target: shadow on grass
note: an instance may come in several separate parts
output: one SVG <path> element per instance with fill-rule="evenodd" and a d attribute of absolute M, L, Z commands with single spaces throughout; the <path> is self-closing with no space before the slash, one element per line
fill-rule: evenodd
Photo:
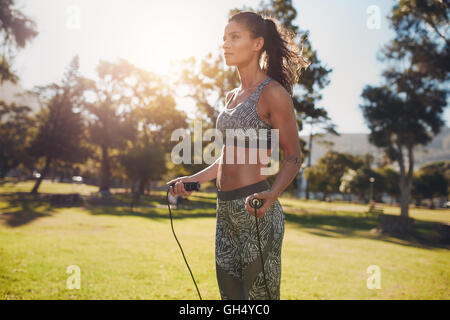
<path fill-rule="evenodd" d="M 162 219 L 166 220 L 170 219 L 169 210 L 166 204 L 158 207 L 138 206 L 134 206 L 132 210 L 130 206 L 94 206 L 86 205 L 85 207 L 92 215 L 110 215 L 127 217 L 132 216 L 154 219 Z M 181 209 L 176 209 L 171 207 L 172 217 L 173 220 L 192 218 L 216 218 L 215 206 L 202 204 L 202 206 L 190 204 Z"/>
<path fill-rule="evenodd" d="M 132 195 L 128 193 L 114 194 L 109 200 L 107 199 L 103 202 L 98 202 L 94 199 L 86 199 L 84 207 L 93 215 L 137 216 L 154 219 L 170 219 L 167 202 L 166 193 L 157 192 L 150 195 L 142 195 L 138 202 L 133 203 L 133 199 Z M 202 195 L 192 195 L 188 199 L 184 198 L 184 207 L 177 209 L 171 206 L 172 216 L 173 219 L 199 218 L 215 218 L 216 198 L 209 198 Z M 114 204 L 120 199 L 121 205 Z"/>
<path fill-rule="evenodd" d="M 420 234 L 426 233 L 428 237 L 422 237 L 417 234 L 408 238 L 404 238 L 396 235 L 378 234 L 372 231 L 378 227 L 378 222 L 377 217 L 372 216 L 368 217 L 359 213 L 351 212 L 332 212 L 317 210 L 317 211 L 301 209 L 294 212 L 290 210 L 292 208 L 285 208 L 284 212 L 285 216 L 285 221 L 294 225 L 298 228 L 305 232 L 319 236 L 331 238 L 363 238 L 388 242 L 408 246 L 426 248 L 430 249 L 435 248 L 444 248 L 448 249 L 448 246 L 440 244 L 434 241 L 430 237 L 434 229 L 433 223 L 416 220 L 415 227 L 420 230 Z M 169 212 L 166 203 L 161 201 L 159 206 L 150 208 L 146 207 L 135 207 L 132 212 L 130 208 L 126 206 L 118 207 L 93 207 L 88 209 L 92 214 L 97 215 L 136 216 L 154 219 L 169 219 Z M 172 216 L 174 220 L 190 218 L 216 218 L 216 208 L 214 203 L 202 201 L 199 199 L 188 201 L 187 207 L 180 209 L 172 209 Z"/>
<path fill-rule="evenodd" d="M 1 200 L 7 201 L 8 205 L 6 208 L 2 208 L 2 214 L 0 215 L 0 219 L 3 220 L 6 225 L 10 227 L 19 227 L 34 221 L 39 218 L 51 216 L 54 212 L 52 208 L 48 203 L 48 202 L 35 197 L 27 193 L 12 193 L 10 194 L 2 194 Z"/>
<path fill-rule="evenodd" d="M 414 228 L 414 234 L 407 237 L 391 234 L 379 234 L 378 230 L 379 224 L 377 217 L 369 217 L 353 212 L 347 212 L 339 211 L 339 213 L 331 213 L 327 211 L 318 211 L 312 214 L 310 210 L 300 209 L 301 213 L 293 212 L 290 209 L 284 210 L 286 222 L 295 224 L 305 232 L 319 236 L 334 238 L 356 237 L 383 241 L 400 245 L 430 249 L 438 248 L 445 249 L 450 249 L 448 245 L 440 243 L 436 240 L 436 223 L 432 222 L 419 220 L 415 219 Z"/>
<path fill-rule="evenodd" d="M 366 217 L 358 213 L 352 212 L 315 210 L 284 207 L 285 221 L 306 232 L 319 236 L 330 238 L 342 238 L 355 237 L 383 241 L 407 246 L 427 248 L 442 248 L 449 249 L 448 245 L 441 244 L 433 240 L 435 223 L 427 221 L 415 220 L 414 228 L 417 233 L 407 239 L 393 235 L 378 234 L 372 231 L 378 227 L 377 217 Z M 93 215 L 133 216 L 153 219 L 170 220 L 169 212 L 165 196 L 157 195 L 143 196 L 137 205 L 132 208 L 130 206 L 132 198 L 130 194 L 119 194 L 112 197 L 111 205 L 105 204 L 93 204 L 87 199 L 82 207 Z M 0 217 L 5 220 L 6 224 L 12 227 L 18 227 L 54 213 L 53 208 L 48 202 L 24 193 L 15 193 L 11 194 L 2 194 L 2 200 L 8 201 L 8 206 L 3 209 L 4 213 Z M 190 196 L 183 209 L 171 209 L 173 220 L 192 218 L 216 218 L 216 199 L 202 195 Z M 118 200 L 121 204 L 117 205 Z"/>
<path fill-rule="evenodd" d="M 2 186 L 7 183 L 15 185 L 18 183 L 17 181 L 5 179 L 0 179 L 0 186 Z"/>

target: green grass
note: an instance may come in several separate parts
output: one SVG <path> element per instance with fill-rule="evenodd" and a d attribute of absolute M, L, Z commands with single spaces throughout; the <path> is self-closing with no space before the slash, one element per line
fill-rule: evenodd
<path fill-rule="evenodd" d="M 70 208 L 52 207 L 47 203 L 16 192 L 27 192 L 34 186 L 30 181 L 15 184 L 7 183 L 0 185 L 0 299 L 197 299 L 196 290 L 172 233 L 164 192 L 154 192 L 142 200 L 141 205 L 130 212 L 129 206 L 100 206 L 88 205 Z M 364 216 L 367 206 L 353 204 L 306 201 L 280 198 L 285 211 L 286 225 L 282 253 L 281 299 L 450 299 L 450 255 L 448 246 L 440 246 L 371 233 L 377 224 L 376 220 Z M 214 267 L 215 208 L 216 194 L 192 193 L 185 209 L 171 211 L 175 215 L 174 227 L 204 299 L 220 299 Z M 410 216 L 416 219 L 416 227 L 431 236 L 433 221 L 449 222 L 449 210 L 410 209 Z M 81 289 L 67 290 L 66 282 L 70 275 L 66 271 L 69 265 L 78 265 L 81 271 Z M 366 283 L 370 274 L 365 272 L 370 265 L 378 265 L 381 271 L 381 289 L 368 289 Z M 61 193 L 74 192 L 72 184 L 54 184 L 44 181 L 39 191 L 45 193 Z M 128 194 L 115 195 L 124 203 L 132 201 Z M 84 195 L 98 190 L 94 187 L 84 186 Z M 399 209 L 390 207 L 384 210 L 398 215 Z"/>

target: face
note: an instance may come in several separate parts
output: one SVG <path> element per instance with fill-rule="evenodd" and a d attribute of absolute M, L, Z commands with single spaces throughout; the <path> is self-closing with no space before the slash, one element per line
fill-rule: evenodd
<path fill-rule="evenodd" d="M 243 25 L 235 21 L 230 21 L 225 28 L 223 39 L 223 46 L 225 61 L 228 66 L 235 65 L 247 64 L 253 59 L 258 59 L 258 55 L 264 43 L 263 37 L 259 37 L 255 39 L 252 38 L 249 30 Z"/>

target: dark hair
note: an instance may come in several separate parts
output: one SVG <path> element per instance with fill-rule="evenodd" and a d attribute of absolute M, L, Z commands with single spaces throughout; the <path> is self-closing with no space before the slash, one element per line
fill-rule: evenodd
<path fill-rule="evenodd" d="M 274 17 L 264 17 L 252 11 L 241 11 L 229 17 L 228 22 L 234 21 L 244 24 L 250 32 L 253 38 L 264 37 L 264 45 L 260 53 L 259 60 L 260 62 L 263 55 L 263 63 L 262 70 L 270 77 L 278 81 L 289 93 L 292 97 L 293 91 L 293 86 L 298 80 L 302 68 L 307 68 L 310 63 L 302 55 L 302 47 L 300 48 L 294 43 L 295 33 L 280 25 Z M 307 39 L 304 37 L 301 44 Z"/>

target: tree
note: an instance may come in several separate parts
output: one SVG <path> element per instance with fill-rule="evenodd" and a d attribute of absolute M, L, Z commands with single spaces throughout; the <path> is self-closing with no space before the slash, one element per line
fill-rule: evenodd
<path fill-rule="evenodd" d="M 40 176 L 37 180 L 31 192 L 32 194 L 36 194 L 42 181 L 47 174 L 51 164 L 55 161 L 62 161 L 68 163 L 83 163 L 88 157 L 91 151 L 84 142 L 86 141 L 85 130 L 82 116 L 80 112 L 76 113 L 74 109 L 80 108 L 80 104 L 82 92 L 82 88 L 79 84 L 80 77 L 79 72 L 78 56 L 75 56 L 72 61 L 64 77 L 61 85 L 55 83 L 41 87 L 36 87 L 34 91 L 38 95 L 41 102 L 43 102 L 43 107 L 36 117 L 36 120 L 39 125 L 36 135 L 31 142 L 27 150 L 30 155 L 36 159 L 44 158 L 44 166 L 40 172 Z"/>
<path fill-rule="evenodd" d="M 372 185 L 373 197 L 376 201 L 381 202 L 381 198 L 382 194 L 385 189 L 386 185 L 386 180 L 384 176 L 378 172 L 367 167 L 363 166 L 356 170 L 355 176 L 350 183 L 351 190 L 357 194 L 359 199 L 364 197 L 369 203 L 371 183 Z M 373 182 L 370 181 L 370 178 L 374 178 Z"/>
<path fill-rule="evenodd" d="M 34 21 L 27 17 L 20 11 L 14 8 L 15 2 L 14 0 L 0 0 L 0 40 L 2 52 L 0 52 L 0 84 L 8 80 L 14 83 L 17 83 L 18 78 L 11 69 L 17 50 L 25 47 L 27 43 L 37 36 L 38 32 L 35 30 L 36 24 Z"/>
<path fill-rule="evenodd" d="M 310 167 L 305 168 L 304 175 L 308 182 L 309 186 L 309 191 L 315 194 L 319 192 L 323 193 L 325 198 L 325 194 L 332 191 L 328 189 L 329 185 L 327 183 L 327 176 L 326 169 L 323 165 L 319 165 L 315 165 Z"/>
<path fill-rule="evenodd" d="M 449 181 L 449 188 L 447 192 L 448 193 L 450 193 L 450 161 L 437 161 L 435 162 L 427 163 L 420 168 L 420 170 L 431 174 L 435 172 L 439 172 L 443 174 L 446 180 Z"/>
<path fill-rule="evenodd" d="M 342 177 L 348 173 L 349 169 L 356 170 L 362 166 L 362 162 L 358 157 L 345 153 L 340 153 L 336 151 L 328 151 L 323 157 L 319 159 L 313 170 L 305 170 L 305 175 L 312 187 L 313 192 L 323 192 L 323 199 L 325 199 L 329 193 L 336 193 L 340 192 L 340 188 L 342 181 Z"/>
<path fill-rule="evenodd" d="M 450 181 L 450 161 L 441 161 L 437 162 L 434 162 L 423 165 L 414 175 L 412 191 L 412 195 L 416 200 L 416 204 L 419 205 L 422 199 L 430 199 L 442 196 L 447 198 L 449 193 Z M 430 207 L 433 208 L 433 203 L 431 200 Z"/>
<path fill-rule="evenodd" d="M 444 196 L 449 196 L 447 191 L 448 187 L 448 181 L 442 173 L 438 172 L 429 173 L 422 171 L 420 171 L 414 176 L 412 192 L 412 196 L 417 199 L 417 204 L 421 204 L 420 203 L 422 199 L 431 199 L 435 197 Z M 434 208 L 432 200 L 430 203 L 430 209 Z"/>
<path fill-rule="evenodd" d="M 125 151 L 120 157 L 121 163 L 125 168 L 128 176 L 133 182 L 138 180 L 138 186 L 137 199 L 144 191 L 145 185 L 151 180 L 161 179 L 163 174 L 166 173 L 166 156 L 171 150 L 176 142 L 170 140 L 171 134 L 175 129 L 187 127 L 186 116 L 184 112 L 176 110 L 176 103 L 173 97 L 173 93 L 162 81 L 159 76 L 154 74 L 129 65 L 130 72 L 133 76 L 135 83 L 131 88 L 133 93 L 133 98 L 130 102 L 131 111 L 134 113 L 140 129 L 137 136 L 130 144 L 130 149 Z"/>
<path fill-rule="evenodd" d="M 430 1 L 417 1 L 401 0 L 398 5 L 394 6 L 391 21 L 396 33 L 396 38 L 383 48 L 379 59 L 387 64 L 383 76 L 386 83 L 378 87 L 366 86 L 363 91 L 362 95 L 364 102 L 360 107 L 371 132 L 369 136 L 369 141 L 378 147 L 383 148 L 392 160 L 398 162 L 400 169 L 401 217 L 408 218 L 408 207 L 414 168 L 414 147 L 418 145 L 425 145 L 430 142 L 433 136 L 438 134 L 444 123 L 442 119 L 443 110 L 447 106 L 449 67 L 449 52 L 448 39 L 446 34 L 441 33 L 440 26 L 448 25 L 448 18 L 449 12 L 446 4 L 438 0 Z M 408 157 L 408 166 L 405 162 Z"/>
<path fill-rule="evenodd" d="M 100 161 L 101 165 L 100 184 L 99 191 L 106 194 L 110 193 L 110 186 L 112 166 L 118 164 L 118 152 L 115 152 L 114 158 L 111 153 L 114 150 L 125 149 L 127 146 L 127 142 L 134 140 L 137 134 L 137 121 L 130 109 L 130 102 L 132 95 L 129 91 L 133 78 L 130 64 L 121 58 L 117 63 L 112 63 L 105 61 L 100 61 L 97 67 L 98 82 L 87 78 L 83 80 L 85 93 L 92 98 L 84 100 L 83 105 L 84 111 L 87 113 L 89 138 L 89 142 L 98 147 L 100 154 L 96 159 Z"/>
<path fill-rule="evenodd" d="M 391 168 L 387 167 L 385 167 L 377 170 L 384 178 L 386 182 L 386 184 L 384 188 L 384 192 L 385 192 L 398 202 L 398 198 L 400 194 L 400 187 L 399 189 L 400 181 L 400 174 L 396 171 Z"/>
<path fill-rule="evenodd" d="M 29 157 L 26 151 L 26 145 L 28 144 L 29 136 L 31 135 L 30 128 L 34 127 L 34 122 L 29 114 L 31 110 L 28 106 L 19 106 L 14 103 L 10 104 L 6 104 L 4 101 L 0 101 L 0 178 L 4 178 L 9 171 L 17 167 L 22 163 L 30 163 Z"/>
<path fill-rule="evenodd" d="M 414 53 L 415 66 L 424 75 L 429 75 L 444 82 L 449 79 L 450 63 L 449 27 L 450 11 L 448 5 L 448 1 L 436 0 L 400 0 L 394 6 L 391 14 L 389 18 L 397 36 L 395 42 L 409 51 Z"/>

